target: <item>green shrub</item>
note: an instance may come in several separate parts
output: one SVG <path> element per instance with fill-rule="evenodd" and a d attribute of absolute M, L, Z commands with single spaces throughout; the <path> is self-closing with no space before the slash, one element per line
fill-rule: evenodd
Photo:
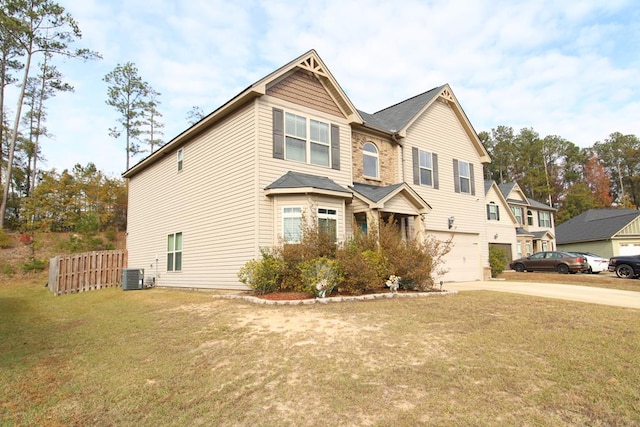
<path fill-rule="evenodd" d="M 489 262 L 491 270 L 491 277 L 495 278 L 503 272 L 508 262 L 508 257 L 506 252 L 502 249 L 498 247 L 494 246 L 489 246 Z"/>
<path fill-rule="evenodd" d="M 383 286 L 379 272 L 379 264 L 376 263 L 376 258 L 372 256 L 370 251 L 362 251 L 362 248 L 357 241 L 351 240 L 342 245 L 337 251 L 336 258 L 339 264 L 343 277 L 342 283 L 338 286 L 338 290 L 345 293 L 358 295 Z"/>
<path fill-rule="evenodd" d="M 280 289 L 281 278 L 284 267 L 282 260 L 275 256 L 270 252 L 266 250 L 261 250 L 262 260 L 252 260 L 246 263 L 238 273 L 238 277 L 241 282 L 246 284 L 252 289 L 259 294 L 264 294 L 273 292 Z"/>
<path fill-rule="evenodd" d="M 304 285 L 304 289 L 309 293 L 320 297 L 324 297 L 330 294 L 334 288 L 342 282 L 342 275 L 337 261 L 322 257 L 312 260 L 303 262 L 299 265 L 302 281 Z"/>
<path fill-rule="evenodd" d="M 34 259 L 30 261 L 25 263 L 23 263 L 19 266 L 23 273 L 33 273 L 38 272 L 44 270 L 47 266 L 47 261 L 45 260 L 40 260 Z"/>

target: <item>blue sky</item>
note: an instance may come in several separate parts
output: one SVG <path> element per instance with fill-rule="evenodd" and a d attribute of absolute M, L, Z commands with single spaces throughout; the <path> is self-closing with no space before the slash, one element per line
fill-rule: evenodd
<path fill-rule="evenodd" d="M 166 142 L 188 127 L 186 114 L 195 105 L 209 113 L 260 78 L 312 48 L 316 50 L 357 108 L 371 113 L 448 82 L 477 132 L 504 125 L 517 129 L 531 127 L 542 135 L 559 135 L 584 148 L 604 139 L 615 130 L 640 136 L 640 30 L 640 6 L 636 0 L 526 0 L 406 0 L 248 1 L 188 0 L 58 0 L 78 22 L 84 35 L 78 45 L 100 52 L 104 59 L 85 63 L 74 60 L 59 61 L 58 66 L 76 92 L 61 94 L 49 102 L 48 130 L 54 136 L 42 143 L 46 169 L 62 169 L 92 162 L 109 175 L 119 175 L 125 168 L 124 141 L 111 139 L 107 130 L 115 125 L 117 114 L 105 103 L 107 86 L 101 79 L 119 63 L 135 62 L 141 77 L 162 94 L 159 101 Z"/>

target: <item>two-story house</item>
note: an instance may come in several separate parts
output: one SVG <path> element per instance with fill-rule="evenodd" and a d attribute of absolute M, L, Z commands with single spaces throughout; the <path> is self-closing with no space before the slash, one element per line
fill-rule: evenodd
<path fill-rule="evenodd" d="M 449 86 L 445 84 L 373 114 L 358 111 L 315 51 L 311 50 L 256 82 L 122 175 L 129 180 L 129 199 L 127 245 L 130 266 L 147 268 L 161 286 L 216 288 L 246 288 L 237 280 L 237 272 L 248 260 L 260 257 L 260 249 L 300 240 L 303 220 L 311 216 L 339 242 L 349 238 L 355 226 L 364 229 L 393 214 L 407 236 L 432 234 L 443 240 L 452 239 L 452 249 L 445 259 L 448 271 L 440 281 L 480 280 L 488 275 L 488 255 L 481 165 L 490 159 Z"/>
<path fill-rule="evenodd" d="M 542 251 L 556 250 L 554 226 L 554 213 L 557 209 L 532 199 L 528 198 L 516 182 L 499 184 L 499 188 L 508 203 L 517 223 L 517 228 L 516 230 L 517 240 L 514 257 L 518 258 Z"/>

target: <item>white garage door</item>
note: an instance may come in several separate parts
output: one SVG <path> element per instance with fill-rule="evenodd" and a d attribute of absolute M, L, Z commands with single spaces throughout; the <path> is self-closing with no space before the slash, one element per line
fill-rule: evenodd
<path fill-rule="evenodd" d="M 640 243 L 628 243 L 624 244 L 620 244 L 620 255 L 640 255 Z"/>
<path fill-rule="evenodd" d="M 443 280 L 447 282 L 475 281 L 482 280 L 482 268 L 480 258 L 479 235 L 456 234 L 453 239 L 454 245 L 450 253 L 446 255 L 446 266 L 450 271 L 444 275 Z"/>

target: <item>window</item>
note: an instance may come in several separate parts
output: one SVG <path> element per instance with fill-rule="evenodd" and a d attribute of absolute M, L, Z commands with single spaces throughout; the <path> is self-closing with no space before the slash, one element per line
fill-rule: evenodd
<path fill-rule="evenodd" d="M 177 167 L 178 171 L 182 171 L 183 167 L 183 149 L 179 149 L 177 152 Z"/>
<path fill-rule="evenodd" d="M 545 251 L 549 250 L 548 241 L 544 240 L 542 242 L 542 250 Z"/>
<path fill-rule="evenodd" d="M 518 224 L 521 225 L 523 224 L 522 212 L 522 208 L 516 206 L 512 206 L 511 209 L 513 213 L 516 218 Z"/>
<path fill-rule="evenodd" d="M 459 161 L 458 163 L 459 183 L 460 193 L 471 193 L 471 188 L 470 184 L 471 180 L 470 175 L 470 171 L 469 162 Z"/>
<path fill-rule="evenodd" d="M 551 216 L 549 212 L 546 212 L 542 211 L 540 212 L 539 213 L 539 223 L 540 227 L 552 228 L 551 227 Z"/>
<path fill-rule="evenodd" d="M 419 166 L 420 180 L 420 184 L 429 186 L 433 186 L 433 162 L 432 153 L 420 150 L 419 153 Z"/>
<path fill-rule="evenodd" d="M 302 207 L 283 207 L 283 238 L 286 243 L 299 243 L 301 239 L 302 213 Z"/>
<path fill-rule="evenodd" d="M 532 255 L 531 254 L 531 242 L 530 240 L 526 240 L 525 242 L 526 252 L 526 256 Z"/>
<path fill-rule="evenodd" d="M 285 113 L 285 159 L 292 160 L 328 167 L 331 165 L 330 158 L 331 147 L 330 138 L 330 128 L 329 124 L 294 114 L 290 113 Z"/>
<path fill-rule="evenodd" d="M 522 256 L 522 242 L 520 241 L 518 241 L 516 247 L 516 252 L 517 252 L 516 256 L 517 258 L 521 258 Z"/>
<path fill-rule="evenodd" d="M 464 193 L 472 195 L 475 195 L 474 166 L 473 164 L 461 160 L 453 159 L 454 185 L 454 189 L 456 193 Z"/>
<path fill-rule="evenodd" d="M 374 144 L 370 142 L 366 142 L 363 147 L 363 172 L 364 176 L 375 178 L 379 178 L 379 157 L 377 148 Z"/>
<path fill-rule="evenodd" d="M 181 271 L 182 263 L 182 234 L 180 231 L 179 233 L 169 234 L 167 240 L 167 271 Z"/>
<path fill-rule="evenodd" d="M 499 216 L 499 206 L 494 203 L 495 202 L 490 202 L 487 206 L 487 218 L 488 220 L 499 221 L 500 217 Z"/>
<path fill-rule="evenodd" d="M 527 213 L 527 219 L 529 227 L 534 225 L 534 221 L 533 214 L 531 210 L 528 210 Z"/>
<path fill-rule="evenodd" d="M 318 225 L 320 232 L 325 234 L 329 236 L 333 241 L 337 241 L 337 211 L 334 209 L 318 208 Z"/>

